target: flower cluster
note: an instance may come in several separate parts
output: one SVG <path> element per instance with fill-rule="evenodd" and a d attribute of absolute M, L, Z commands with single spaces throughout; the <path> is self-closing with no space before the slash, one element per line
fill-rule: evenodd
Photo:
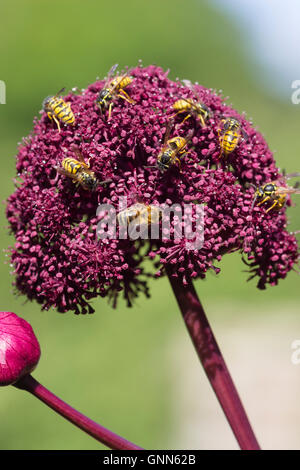
<path fill-rule="evenodd" d="M 258 287 L 264 289 L 267 283 L 274 285 L 294 267 L 299 258 L 297 241 L 286 229 L 287 222 L 285 209 L 266 212 L 266 206 L 252 206 L 256 186 L 275 180 L 281 176 L 264 138 L 246 119 L 225 103 L 221 96 L 212 90 L 195 84 L 198 98 L 191 87 L 170 80 L 162 69 L 154 66 L 138 67 L 130 70 L 132 81 L 127 89 L 133 104 L 117 96 L 113 98 L 113 105 L 110 120 L 107 110 L 102 114 L 96 102 L 105 82 L 97 81 L 81 92 L 68 94 L 64 99 L 69 102 L 76 119 L 75 126 L 61 126 L 61 133 L 45 112 L 35 122 L 32 134 L 21 143 L 17 157 L 17 175 L 15 192 L 8 199 L 7 216 L 16 240 L 11 256 L 18 290 L 42 304 L 44 308 L 55 307 L 60 311 L 91 312 L 90 299 L 99 295 L 115 299 L 121 290 L 129 305 L 140 291 L 148 295 L 147 277 L 164 275 L 166 265 L 170 265 L 184 283 L 191 278 L 204 278 L 208 269 L 219 272 L 218 264 L 224 254 L 240 250 L 252 274 L 258 276 Z M 98 219 L 96 215 L 99 202 L 116 206 L 120 196 L 127 196 L 130 205 L 139 202 L 146 204 L 201 204 L 205 206 L 204 244 L 200 250 L 187 250 L 184 238 L 141 241 L 123 240 L 100 240 L 95 236 Z M 211 112 L 204 127 L 194 115 L 183 122 L 183 114 L 175 116 L 170 138 L 178 135 L 184 137 L 193 129 L 193 136 L 187 147 L 187 153 L 181 157 L 181 165 L 173 165 L 163 173 L 155 167 L 171 117 L 174 113 L 173 104 L 179 98 L 200 99 Z M 99 181 L 112 180 L 107 185 L 98 185 L 95 191 L 87 191 L 69 178 L 57 174 L 56 169 L 65 157 L 76 158 L 72 149 L 76 144 L 86 160 L 90 159 L 90 167 Z M 224 116 L 237 118 L 249 138 L 241 139 L 235 150 L 220 160 L 220 123 Z M 155 261 L 156 272 L 146 272 L 142 264 L 146 254 Z"/>

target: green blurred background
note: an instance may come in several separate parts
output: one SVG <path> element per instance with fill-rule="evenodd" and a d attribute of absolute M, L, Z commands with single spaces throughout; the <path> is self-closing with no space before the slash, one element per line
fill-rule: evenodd
<path fill-rule="evenodd" d="M 241 112 L 245 111 L 266 138 L 279 166 L 289 171 L 299 171 L 299 107 L 270 93 L 256 76 L 255 56 L 249 53 L 243 32 L 234 18 L 212 2 L 172 0 L 143 2 L 137 0 L 108 2 L 86 0 L 40 2 L 36 0 L 7 2 L 0 2 L 2 22 L 0 34 L 1 79 L 6 83 L 6 105 L 0 105 L 1 197 L 3 202 L 12 191 L 17 143 L 31 130 L 33 117 L 39 115 L 43 98 L 62 88 L 82 87 L 105 75 L 113 64 L 133 66 L 141 59 L 144 65 L 156 64 L 170 70 L 169 78 L 188 78 L 210 88 L 222 89 L 231 104 Z M 43 354 L 34 376 L 63 399 L 93 419 L 145 448 L 236 448 L 235 442 L 198 363 L 167 280 L 154 281 L 151 286 L 152 297 L 148 300 L 140 298 L 131 310 L 122 301 L 114 311 L 102 300 L 93 303 L 97 313 L 91 316 L 61 315 L 54 311 L 41 312 L 39 306 L 13 294 L 11 268 L 3 251 L 0 266 L 1 309 L 18 313 L 31 323 L 40 341 Z M 290 343 L 300 335 L 300 325 L 297 319 L 299 298 L 299 276 L 294 271 L 279 285 L 262 292 L 256 289 L 255 282 L 246 283 L 247 276 L 239 256 L 233 254 L 223 260 L 219 277 L 208 273 L 207 280 L 197 282 L 197 289 L 220 342 L 259 438 L 265 447 L 300 446 L 300 436 L 295 426 L 298 409 L 284 411 L 285 435 L 291 436 L 284 445 L 275 430 L 281 423 L 272 410 L 264 419 L 266 404 L 273 396 L 275 408 L 278 404 L 277 399 L 287 403 L 292 399 L 289 393 L 299 386 L 299 368 L 290 365 Z M 9 387 L 0 390 L 0 449 L 98 449 L 103 447 L 24 392 Z M 5 250 L 14 241 L 8 232 L 4 204 L 1 211 L 1 247 Z M 289 209 L 291 231 L 300 228 L 299 205 Z M 276 396 L 275 376 L 286 383 Z M 267 338 L 271 348 L 263 348 Z M 275 350 L 281 340 L 283 350 Z M 272 360 L 276 351 L 278 362 Z"/>

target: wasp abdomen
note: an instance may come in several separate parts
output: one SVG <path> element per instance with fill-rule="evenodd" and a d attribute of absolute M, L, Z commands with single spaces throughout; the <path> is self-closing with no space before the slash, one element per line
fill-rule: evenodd
<path fill-rule="evenodd" d="M 178 111 L 183 110 L 187 110 L 191 108 L 192 106 L 190 100 L 186 99 L 178 99 L 173 105 L 174 110 Z"/>
<path fill-rule="evenodd" d="M 227 155 L 232 152 L 236 148 L 240 137 L 238 133 L 236 132 L 231 131 L 227 131 L 222 138 L 222 148 L 225 154 L 226 155 Z"/>
<path fill-rule="evenodd" d="M 117 76 L 111 81 L 110 86 L 112 87 L 116 87 L 117 90 L 123 89 L 124 88 L 131 84 L 133 80 L 130 76 L 120 77 L 122 76 Z"/>
<path fill-rule="evenodd" d="M 62 162 L 62 166 L 65 170 L 66 171 L 71 174 L 74 175 L 78 174 L 78 172 L 82 170 L 82 165 L 76 160 L 72 158 L 65 158 Z"/>
<path fill-rule="evenodd" d="M 63 99 L 56 96 L 51 96 L 46 98 L 43 103 L 43 107 L 45 111 L 50 119 L 55 121 L 60 132 L 59 120 L 65 124 L 70 125 L 75 125 L 75 117 L 71 109 L 71 104 L 64 101 Z"/>

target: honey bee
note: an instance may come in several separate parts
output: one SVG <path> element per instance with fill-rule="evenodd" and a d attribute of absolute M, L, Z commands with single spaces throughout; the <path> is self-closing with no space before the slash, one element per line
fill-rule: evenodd
<path fill-rule="evenodd" d="M 221 148 L 221 152 L 218 158 L 221 158 L 224 154 L 226 158 L 230 153 L 232 153 L 239 143 L 242 136 L 246 141 L 248 138 L 248 136 L 237 119 L 233 117 L 227 117 L 229 118 L 224 118 L 220 121 L 224 124 L 223 125 L 222 129 L 218 129 L 219 140 Z"/>
<path fill-rule="evenodd" d="M 106 81 L 104 86 L 100 92 L 97 98 L 96 102 L 99 107 L 102 114 L 106 108 L 109 108 L 109 113 L 108 120 L 110 120 L 113 103 L 113 98 L 118 97 L 123 99 L 131 104 L 136 104 L 129 96 L 124 89 L 133 82 L 133 78 L 126 73 L 124 75 L 112 77 L 118 65 L 119 64 L 115 64 L 108 73 L 108 77 Z"/>
<path fill-rule="evenodd" d="M 185 85 L 189 87 L 193 91 L 197 98 L 197 101 L 190 98 L 181 98 L 176 101 L 173 105 L 174 110 L 178 112 L 172 116 L 172 118 L 179 114 L 184 113 L 188 113 L 182 122 L 183 123 L 192 116 L 199 119 L 202 127 L 206 127 L 206 120 L 210 118 L 212 114 L 209 108 L 203 103 L 201 101 L 199 96 L 191 82 L 187 80 L 184 80 Z"/>
<path fill-rule="evenodd" d="M 61 163 L 61 167 L 56 167 L 57 172 L 62 175 L 66 176 L 72 179 L 74 183 L 78 183 L 83 189 L 90 191 L 94 191 L 99 184 L 106 184 L 112 180 L 108 180 L 100 182 L 97 179 L 94 172 L 89 169 L 89 161 L 86 163 L 79 149 L 75 144 L 70 148 L 72 148 L 78 159 L 68 157 L 63 159 Z"/>
<path fill-rule="evenodd" d="M 66 89 L 63 87 L 56 95 L 46 97 L 43 102 L 43 109 L 47 114 L 50 120 L 54 120 L 60 133 L 60 121 L 68 125 L 75 125 L 75 117 L 71 109 L 71 104 L 68 102 L 66 102 L 61 98 L 57 96 Z"/>
<path fill-rule="evenodd" d="M 273 204 L 266 210 L 266 214 L 273 209 L 280 210 L 284 207 L 286 202 L 288 194 L 300 194 L 297 184 L 293 187 L 285 186 L 280 186 L 281 182 L 286 181 L 286 180 L 300 175 L 300 173 L 292 173 L 284 176 L 280 179 L 273 182 L 266 183 L 266 184 L 257 188 L 254 197 L 252 208 L 254 207 L 256 201 L 259 200 L 257 206 L 261 205 L 268 201 L 269 201 Z"/>
<path fill-rule="evenodd" d="M 182 157 L 185 152 L 185 148 L 191 139 L 193 135 L 193 130 L 190 130 L 185 138 L 180 136 L 176 136 L 171 139 L 169 139 L 171 128 L 171 123 L 169 123 L 167 127 L 164 139 L 163 145 L 157 157 L 157 161 L 156 166 L 162 173 L 169 169 L 174 164 L 178 163 L 179 167 L 181 166 L 180 157 Z"/>

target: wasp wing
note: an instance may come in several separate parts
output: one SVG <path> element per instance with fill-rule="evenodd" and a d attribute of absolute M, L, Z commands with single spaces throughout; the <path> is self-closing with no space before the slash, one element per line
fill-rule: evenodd
<path fill-rule="evenodd" d="M 76 156 L 80 162 L 84 162 L 84 159 L 82 154 L 79 148 L 76 144 L 72 144 L 70 148 L 71 148 L 71 151 L 75 153 Z"/>
<path fill-rule="evenodd" d="M 171 142 L 169 145 L 172 150 L 174 150 L 174 154 L 172 155 L 176 156 L 179 151 L 181 151 L 186 148 L 187 145 L 193 136 L 194 134 L 194 130 L 189 130 L 189 131 L 186 137 L 185 138 L 185 142 L 183 146 L 179 148 L 176 144 L 177 143 Z"/>
<path fill-rule="evenodd" d="M 166 131 L 164 136 L 163 147 L 162 151 L 163 150 L 167 147 L 167 143 L 169 139 L 171 131 L 172 126 L 173 124 L 173 120 L 169 120 L 166 127 Z"/>
<path fill-rule="evenodd" d="M 64 87 L 58 91 L 55 95 L 55 97 L 57 97 L 62 93 L 65 91 L 65 87 Z"/>
<path fill-rule="evenodd" d="M 184 101 L 190 106 L 195 109 L 197 109 L 196 106 L 196 104 L 192 98 L 188 98 L 180 97 L 179 99 L 180 101 Z"/>
<path fill-rule="evenodd" d="M 194 84 L 189 80 L 182 80 L 182 81 L 186 87 L 190 89 L 195 95 L 196 96 L 198 101 L 201 103 L 201 100 L 199 94 L 196 89 Z"/>
<path fill-rule="evenodd" d="M 245 130 L 241 127 L 241 132 L 244 140 L 247 141 L 248 141 L 249 137 Z"/>
<path fill-rule="evenodd" d="M 114 93 L 115 89 L 118 88 L 119 84 L 128 76 L 129 76 L 129 72 L 127 72 L 122 75 L 115 78 L 116 82 L 113 86 L 113 87 L 110 88 L 110 93 Z"/>
<path fill-rule="evenodd" d="M 175 150 L 175 155 L 177 154 L 179 150 L 183 150 L 187 145 L 192 138 L 194 134 L 194 130 L 189 130 L 189 131 L 186 137 L 185 138 L 185 145 L 184 143 L 183 147 L 179 148 L 178 147 L 175 142 L 171 143 L 170 142 L 170 146 L 172 150 Z"/>
<path fill-rule="evenodd" d="M 118 64 L 114 64 L 109 71 L 108 74 L 107 78 L 110 79 L 114 74 L 118 66 Z"/>
<path fill-rule="evenodd" d="M 76 144 L 72 144 L 70 148 L 75 154 L 77 158 L 81 165 L 85 167 L 85 168 L 89 168 L 89 163 L 90 162 L 86 163 L 82 154 L 79 148 Z"/>
<path fill-rule="evenodd" d="M 77 174 L 73 174 L 66 171 L 64 168 L 60 167 L 54 167 L 58 173 L 62 175 L 70 178 L 76 181 L 78 181 L 77 176 Z"/>
<path fill-rule="evenodd" d="M 112 79 L 113 76 L 118 66 L 118 64 L 114 64 L 109 71 L 107 75 L 107 77 L 104 84 L 103 88 L 107 88 Z"/>
<path fill-rule="evenodd" d="M 300 176 L 300 174 L 299 172 L 289 173 L 287 174 L 284 168 L 282 171 L 282 176 L 281 176 L 275 181 L 274 182 L 275 184 L 280 185 L 280 183 L 281 183 L 293 178 L 298 177 Z M 294 186 L 295 187 L 297 187 L 299 183 L 298 181 Z"/>
<path fill-rule="evenodd" d="M 194 130 L 192 129 L 191 131 L 190 129 L 185 139 L 186 140 L 186 144 L 184 145 L 186 146 L 192 138 L 194 134 Z"/>
<path fill-rule="evenodd" d="M 276 188 L 276 195 L 283 194 L 300 194 L 300 189 L 289 187 L 280 187 L 280 186 Z"/>
<path fill-rule="evenodd" d="M 293 173 L 285 174 L 284 172 L 283 179 L 285 179 L 287 180 L 295 177 L 299 177 L 300 175 L 300 173 L 299 172 L 295 172 Z"/>

